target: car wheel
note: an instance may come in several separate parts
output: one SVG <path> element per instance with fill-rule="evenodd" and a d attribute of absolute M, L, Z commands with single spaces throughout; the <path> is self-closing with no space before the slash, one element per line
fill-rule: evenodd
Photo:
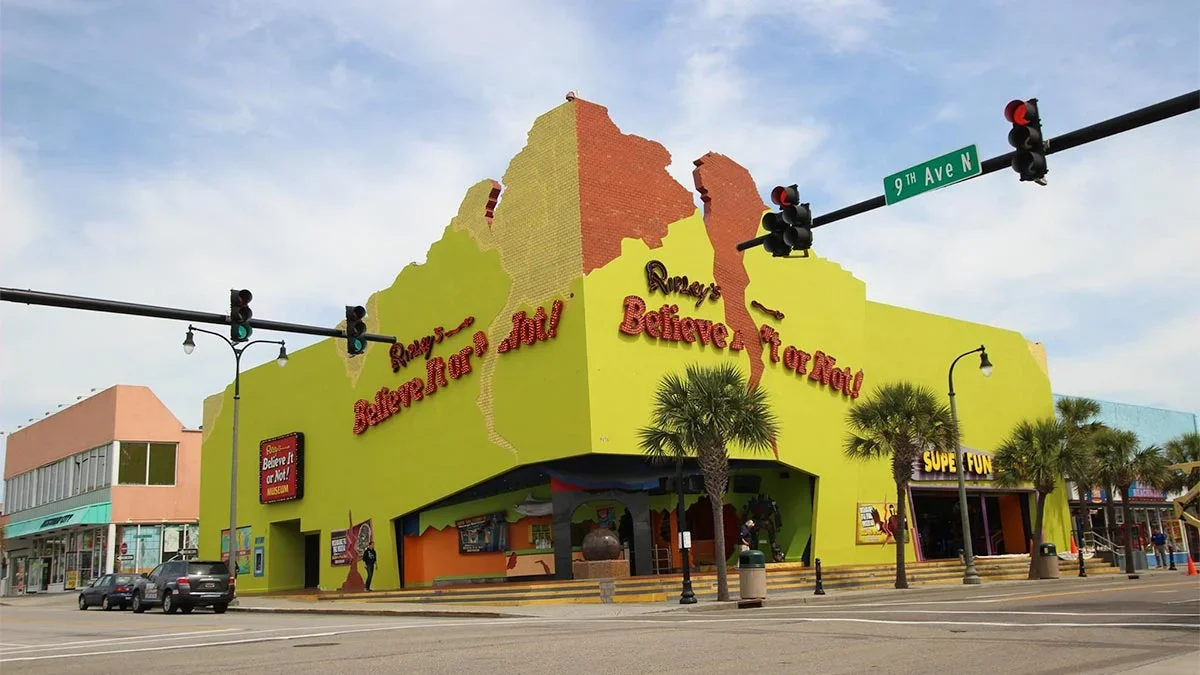
<path fill-rule="evenodd" d="M 78 606 L 79 610 L 87 610 L 88 606 L 85 596 L 81 593 L 78 597 Z"/>
<path fill-rule="evenodd" d="M 135 613 L 144 613 L 146 610 L 146 606 L 142 602 L 140 594 L 134 594 L 132 600 L 132 611 Z"/>
<path fill-rule="evenodd" d="M 164 614 L 173 614 L 177 612 L 178 608 L 178 604 L 172 593 L 168 592 L 164 596 L 162 606 L 162 610 Z"/>
<path fill-rule="evenodd" d="M 104 611 L 111 611 L 114 607 L 112 603 L 110 598 L 106 596 L 102 602 L 102 607 Z"/>
<path fill-rule="evenodd" d="M 217 603 L 219 604 L 214 604 L 212 608 L 214 613 L 221 614 L 225 613 L 227 609 L 227 605 L 223 603 Z"/>

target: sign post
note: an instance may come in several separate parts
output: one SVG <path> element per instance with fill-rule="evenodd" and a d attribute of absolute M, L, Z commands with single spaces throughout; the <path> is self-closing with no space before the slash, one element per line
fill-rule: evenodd
<path fill-rule="evenodd" d="M 888 205 L 980 175 L 982 170 L 976 145 L 972 144 L 888 176 L 884 180 L 885 203 Z"/>

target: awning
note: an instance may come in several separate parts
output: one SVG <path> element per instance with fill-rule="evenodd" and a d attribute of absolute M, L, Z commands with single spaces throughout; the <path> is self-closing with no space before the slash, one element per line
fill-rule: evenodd
<path fill-rule="evenodd" d="M 47 531 L 76 526 L 109 524 L 111 517 L 111 501 L 89 505 L 33 519 L 10 523 L 5 528 L 5 538 L 13 538 L 27 536 Z"/>

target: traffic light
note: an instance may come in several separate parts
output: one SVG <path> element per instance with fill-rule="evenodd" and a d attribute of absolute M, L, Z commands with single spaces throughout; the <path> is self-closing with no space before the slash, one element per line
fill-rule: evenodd
<path fill-rule="evenodd" d="M 797 184 L 786 187 L 778 186 L 772 190 L 771 201 L 780 207 L 779 213 L 766 213 L 762 219 L 762 224 L 769 234 L 763 246 L 772 256 L 781 257 L 789 256 L 792 251 L 797 250 L 803 253 L 802 257 L 807 257 L 813 241 L 812 232 L 812 218 L 809 203 L 800 203 Z"/>
<path fill-rule="evenodd" d="M 1026 101 L 1014 100 L 1005 107 L 1005 118 L 1013 125 L 1008 135 L 1008 142 L 1016 150 L 1012 162 L 1012 167 L 1020 176 L 1020 181 L 1032 181 L 1042 185 L 1046 184 L 1044 177 L 1048 170 L 1045 155 L 1046 148 L 1042 131 L 1037 98 L 1032 98 Z"/>
<path fill-rule="evenodd" d="M 250 338 L 253 330 L 249 323 L 253 313 L 249 305 L 253 297 L 251 292 L 246 289 L 230 289 L 230 304 L 229 317 L 231 342 L 238 343 L 246 341 Z"/>
<path fill-rule="evenodd" d="M 347 351 L 350 356 L 361 354 L 365 351 L 367 344 L 366 339 L 362 337 L 367 329 L 364 320 L 366 316 L 366 309 L 361 306 L 345 306 L 346 328 L 346 345 Z"/>

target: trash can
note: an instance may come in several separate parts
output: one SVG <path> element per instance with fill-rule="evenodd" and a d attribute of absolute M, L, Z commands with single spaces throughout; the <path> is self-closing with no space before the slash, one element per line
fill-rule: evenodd
<path fill-rule="evenodd" d="M 1038 567 L 1039 577 L 1042 579 L 1056 579 L 1060 578 L 1059 560 L 1055 544 L 1051 543 L 1044 543 L 1039 546 L 1036 563 Z"/>
<path fill-rule="evenodd" d="M 766 597 L 766 575 L 765 556 L 761 551 L 754 549 L 739 552 L 739 591 L 741 599 L 762 599 Z"/>

